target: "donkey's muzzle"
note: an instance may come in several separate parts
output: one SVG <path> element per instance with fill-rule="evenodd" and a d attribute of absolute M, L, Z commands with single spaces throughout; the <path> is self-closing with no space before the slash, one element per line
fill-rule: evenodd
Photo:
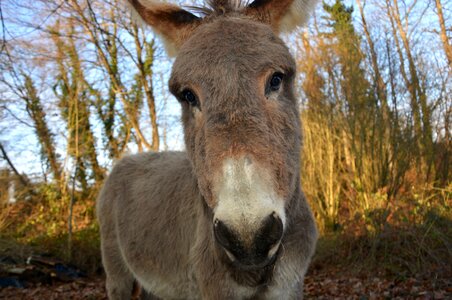
<path fill-rule="evenodd" d="M 214 232 L 217 243 L 222 246 L 233 263 L 240 268 L 245 269 L 255 269 L 262 268 L 274 262 L 278 252 L 283 233 L 283 224 L 281 218 L 275 212 L 265 218 L 261 226 L 251 240 L 246 243 L 238 232 L 221 221 L 217 219 L 214 223 Z"/>

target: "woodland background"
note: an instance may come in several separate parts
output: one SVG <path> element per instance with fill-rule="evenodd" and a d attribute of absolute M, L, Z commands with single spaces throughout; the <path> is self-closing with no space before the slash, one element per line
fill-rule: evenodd
<path fill-rule="evenodd" d="M 302 184 L 315 214 L 322 236 L 311 271 L 313 278 L 326 270 L 345 270 L 351 274 L 371 274 L 405 283 L 422 278 L 439 299 L 444 295 L 452 295 L 452 141 L 452 2 L 444 0 L 330 0 L 318 5 L 308 27 L 284 37 L 298 63 L 298 89 L 304 136 L 304 150 L 302 156 Z M 133 24 L 121 3 L 116 0 L 47 0 L 25 1 L 1 0 L 0 5 L 0 256 L 22 258 L 34 253 L 45 253 L 93 274 L 101 274 L 98 231 L 94 210 L 96 196 L 114 162 L 124 154 L 145 151 L 183 150 L 183 139 L 179 118 L 180 110 L 177 102 L 167 91 L 167 82 L 172 60 L 165 55 L 161 44 L 151 31 Z"/>

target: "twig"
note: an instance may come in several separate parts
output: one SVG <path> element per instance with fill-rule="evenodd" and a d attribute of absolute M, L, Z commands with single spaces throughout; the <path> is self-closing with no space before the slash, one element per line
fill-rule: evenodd
<path fill-rule="evenodd" d="M 7 163 L 15 174 L 16 174 L 23 185 L 29 187 L 29 181 L 21 174 L 19 172 L 16 168 L 7 154 L 6 151 L 1 143 L 0 144 L 0 150 L 4 159 L 5 159 Z"/>

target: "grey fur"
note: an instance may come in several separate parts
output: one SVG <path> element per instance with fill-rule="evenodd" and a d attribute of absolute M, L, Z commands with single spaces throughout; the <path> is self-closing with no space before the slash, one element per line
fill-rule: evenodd
<path fill-rule="evenodd" d="M 134 282 L 138 282 L 146 291 L 161 299 L 302 299 L 303 279 L 316 245 L 317 235 L 315 223 L 300 186 L 300 153 L 301 137 L 298 107 L 293 90 L 295 63 L 284 43 L 277 37 L 271 25 L 258 22 L 248 10 L 246 15 L 233 12 L 229 15 L 207 18 L 182 35 L 188 40 L 180 41 L 181 47 L 173 68 L 170 84 L 171 91 L 180 98 L 181 91 L 190 87 L 198 96 L 200 104 L 195 109 L 181 99 L 187 152 L 146 153 L 125 157 L 117 163 L 105 184 L 97 202 L 97 213 L 100 225 L 103 262 L 107 276 L 107 289 L 110 299 L 130 299 Z M 276 262 L 265 270 L 241 271 L 230 264 L 224 251 L 217 245 L 213 233 L 213 214 L 217 201 L 212 190 L 218 182 L 218 172 L 225 157 L 243 157 L 244 155 L 269 170 L 279 196 L 284 199 L 287 222 Z M 280 91 L 267 96 L 264 92 L 269 77 L 275 71 L 285 72 L 284 84 Z"/>

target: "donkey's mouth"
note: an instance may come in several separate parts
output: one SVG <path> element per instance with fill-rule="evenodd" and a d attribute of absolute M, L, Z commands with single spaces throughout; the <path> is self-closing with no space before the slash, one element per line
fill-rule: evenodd
<path fill-rule="evenodd" d="M 274 255 L 274 256 L 264 261 L 259 263 L 251 262 L 235 261 L 233 263 L 234 267 L 235 267 L 240 270 L 247 271 L 255 271 L 265 269 L 273 266 L 277 260 L 278 259 L 278 255 Z"/>
<path fill-rule="evenodd" d="M 244 256 L 237 257 L 229 251 L 225 249 L 225 251 L 232 265 L 236 268 L 240 270 L 247 271 L 255 271 L 264 269 L 274 265 L 278 258 L 280 254 L 281 250 L 281 243 L 278 242 L 273 249 L 269 252 L 268 256 L 264 257 L 258 255 L 252 254 Z"/>

